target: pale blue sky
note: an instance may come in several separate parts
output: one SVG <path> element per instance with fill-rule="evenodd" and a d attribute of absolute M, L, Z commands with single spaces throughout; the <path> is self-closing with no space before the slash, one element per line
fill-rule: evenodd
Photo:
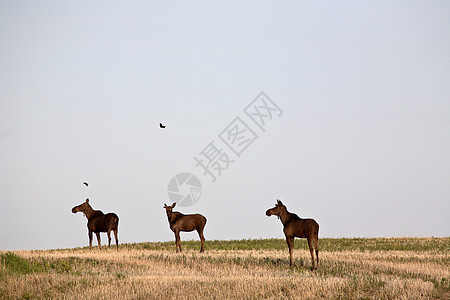
<path fill-rule="evenodd" d="M 93 208 L 116 213 L 120 216 L 119 242 L 132 242 L 173 240 L 162 205 L 169 202 L 167 186 L 172 177 L 181 172 L 190 172 L 198 176 L 204 186 L 201 198 L 194 206 L 178 209 L 184 213 L 201 212 L 209 219 L 204 232 L 207 239 L 227 239 L 283 237 L 280 222 L 263 214 L 278 198 L 301 217 L 313 217 L 319 222 L 321 237 L 418 236 L 449 236 L 450 199 L 450 1 L 256 1 L 217 3 L 209 1 L 173 2 L 124 1 L 0 1 L 0 249 L 40 249 L 84 246 L 88 244 L 86 222 L 82 215 L 72 215 L 71 208 L 89 197 Z M 218 135 L 263 90 L 283 111 L 283 115 L 273 120 L 259 137 L 214 184 L 203 175 L 193 159 L 210 141 L 219 141 Z M 183 233 L 182 240 L 197 239 L 196 233 Z M 159 121 L 168 125 L 164 131 L 158 128 Z"/>

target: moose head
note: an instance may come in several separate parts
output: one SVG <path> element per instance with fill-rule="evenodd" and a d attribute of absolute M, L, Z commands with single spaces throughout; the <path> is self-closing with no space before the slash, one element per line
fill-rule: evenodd
<path fill-rule="evenodd" d="M 276 215 L 279 219 L 280 217 L 280 216 L 285 210 L 286 212 L 286 207 L 281 201 L 277 199 L 277 202 L 273 208 L 267 210 L 266 213 L 267 216 Z"/>
<path fill-rule="evenodd" d="M 83 212 L 86 216 L 86 212 L 89 210 L 92 210 L 92 208 L 89 203 L 89 198 L 87 198 L 85 202 L 79 205 L 72 208 L 72 213 Z"/>
<path fill-rule="evenodd" d="M 164 207 L 162 207 L 166 209 L 166 213 L 169 219 L 170 217 L 171 219 L 172 213 L 173 208 L 176 206 L 176 203 L 171 204 L 173 205 L 168 206 L 168 205 L 164 203 Z"/>

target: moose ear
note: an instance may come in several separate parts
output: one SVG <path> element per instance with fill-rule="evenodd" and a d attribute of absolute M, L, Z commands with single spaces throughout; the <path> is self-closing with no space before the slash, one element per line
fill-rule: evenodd
<path fill-rule="evenodd" d="M 279 200 L 277 198 L 277 204 L 279 205 L 283 205 L 283 203 Z"/>
<path fill-rule="evenodd" d="M 173 209 L 176 205 L 175 201 L 172 205 L 172 207 Z"/>
<path fill-rule="evenodd" d="M 167 206 L 166 202 L 165 204 L 164 202 L 164 207 L 162 208 L 166 208 Z"/>
<path fill-rule="evenodd" d="M 89 198 L 87 198 L 86 201 L 86 203 L 89 203 Z"/>

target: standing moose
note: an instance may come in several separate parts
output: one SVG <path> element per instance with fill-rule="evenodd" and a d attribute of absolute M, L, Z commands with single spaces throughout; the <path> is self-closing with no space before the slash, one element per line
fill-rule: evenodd
<path fill-rule="evenodd" d="M 318 251 L 318 240 L 319 224 L 313 219 L 303 219 L 299 218 L 296 214 L 288 212 L 286 206 L 279 200 L 277 200 L 277 203 L 274 208 L 269 209 L 265 212 L 267 216 L 276 215 L 281 221 L 283 225 L 283 230 L 285 235 L 289 250 L 290 258 L 290 266 L 293 266 L 293 255 L 294 239 L 295 237 L 302 238 L 307 238 L 308 244 L 310 250 L 312 261 L 312 270 L 317 269 L 319 264 Z M 314 245 L 317 261 L 316 266 L 314 262 L 313 245 Z"/>
<path fill-rule="evenodd" d="M 111 242 L 111 238 L 110 234 L 112 230 L 115 236 L 116 246 L 118 252 L 118 224 L 119 220 L 118 216 L 114 213 L 107 213 L 106 215 L 100 210 L 95 210 L 91 207 L 89 203 L 89 199 L 86 199 L 86 201 L 79 205 L 72 208 L 72 213 L 83 212 L 88 220 L 87 227 L 88 227 L 89 245 L 92 249 L 92 242 L 93 232 L 96 234 L 99 248 L 101 250 L 100 232 L 107 232 L 108 240 L 108 247 L 110 247 Z"/>
<path fill-rule="evenodd" d="M 206 224 L 207 220 L 203 215 L 199 214 L 195 214 L 185 215 L 179 212 L 174 212 L 173 209 L 176 205 L 174 202 L 171 206 L 164 205 L 168 219 L 170 227 L 170 229 L 175 233 L 176 252 L 182 252 L 180 240 L 180 231 L 190 232 L 194 230 L 198 232 L 201 242 L 201 248 L 200 252 L 204 252 L 204 247 L 205 239 L 203 233 L 204 228 Z"/>

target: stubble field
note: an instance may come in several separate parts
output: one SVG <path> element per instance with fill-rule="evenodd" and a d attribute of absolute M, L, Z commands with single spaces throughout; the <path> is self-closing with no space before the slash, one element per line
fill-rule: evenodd
<path fill-rule="evenodd" d="M 253 299 L 315 299 L 319 298 L 336 299 L 450 299 L 449 276 L 450 238 L 393 238 L 359 239 L 321 239 L 319 243 L 320 251 L 319 255 L 320 265 L 318 270 L 310 271 L 311 259 L 304 240 L 295 240 L 295 266 L 291 268 L 288 262 L 288 251 L 285 241 L 277 239 L 226 241 L 206 241 L 206 253 L 198 254 L 199 241 L 182 242 L 183 253 L 175 253 L 175 243 L 145 243 L 120 245 L 118 253 L 114 248 L 101 250 L 84 248 L 47 250 L 0 252 L 0 299 L 30 299 L 53 298 L 80 299 L 90 298 L 125 299 L 219 299 L 230 298 Z"/>

